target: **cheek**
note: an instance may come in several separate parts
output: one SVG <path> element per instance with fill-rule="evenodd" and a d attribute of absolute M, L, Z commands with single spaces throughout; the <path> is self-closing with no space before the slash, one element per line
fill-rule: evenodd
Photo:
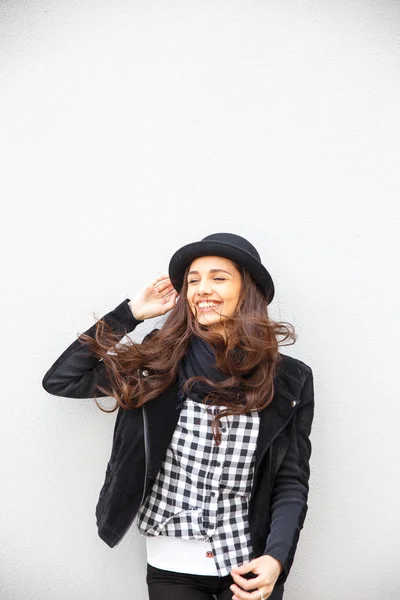
<path fill-rule="evenodd" d="M 222 296 L 225 302 L 230 305 L 236 302 L 236 294 L 234 290 L 230 289 L 229 288 Z"/>
<path fill-rule="evenodd" d="M 235 299 L 230 296 L 224 299 L 224 304 L 223 313 L 231 315 L 234 311 L 236 306 L 236 302 Z"/>
<path fill-rule="evenodd" d="M 231 293 L 224 298 L 225 306 L 229 311 L 230 312 L 234 312 L 237 306 L 238 301 L 238 297 L 234 294 Z"/>

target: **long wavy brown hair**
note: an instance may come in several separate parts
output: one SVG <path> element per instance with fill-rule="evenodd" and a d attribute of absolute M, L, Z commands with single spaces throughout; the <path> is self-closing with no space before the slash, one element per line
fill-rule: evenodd
<path fill-rule="evenodd" d="M 212 345 L 215 354 L 216 368 L 226 375 L 226 379 L 218 382 L 203 376 L 190 377 L 185 383 L 182 392 L 187 395 L 194 381 L 205 382 L 212 390 L 202 401 L 207 404 L 223 405 L 228 407 L 216 414 L 211 424 L 216 445 L 220 443 L 219 421 L 224 416 L 263 410 L 272 401 L 274 393 L 274 380 L 281 357 L 278 346 L 295 344 L 297 336 L 292 325 L 285 322 L 276 322 L 269 318 L 267 300 L 250 274 L 244 268 L 232 261 L 233 266 L 242 274 L 242 285 L 235 313 L 223 322 L 228 339 L 199 323 L 187 300 L 187 276 L 190 266 L 186 269 L 183 286 L 174 308 L 170 310 L 165 321 L 160 329 L 155 329 L 140 343 L 134 343 L 126 332 L 127 343 L 120 343 L 121 337 L 102 319 L 96 319 L 96 332 L 94 338 L 84 334 L 79 335 L 81 342 L 88 345 L 93 353 L 105 362 L 110 388 L 98 387 L 101 392 L 116 399 L 116 406 L 111 410 L 106 410 L 99 405 L 94 395 L 97 406 L 105 412 L 114 412 L 119 406 L 127 410 L 139 407 L 159 395 L 176 381 L 179 362 L 187 350 L 191 336 L 196 335 Z M 148 370 L 148 377 L 141 376 L 140 369 Z"/>

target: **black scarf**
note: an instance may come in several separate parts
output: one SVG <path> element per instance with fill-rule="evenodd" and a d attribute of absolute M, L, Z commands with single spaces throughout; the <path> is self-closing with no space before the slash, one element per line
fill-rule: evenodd
<path fill-rule="evenodd" d="M 214 381 L 221 382 L 229 377 L 217 369 L 215 365 L 215 353 L 213 347 L 206 341 L 193 334 L 190 340 L 187 351 L 181 360 L 178 367 L 178 377 L 180 389 L 179 394 L 180 403 L 178 405 L 178 409 L 186 396 L 182 390 L 183 385 L 188 378 L 195 376 L 204 376 Z M 197 402 L 203 403 L 206 395 L 211 392 L 213 388 L 204 382 L 196 381 L 192 385 L 188 392 L 191 399 Z M 241 353 L 240 349 L 235 347 L 232 351 L 236 360 L 240 359 Z M 236 395 L 242 391 L 240 386 L 231 389 L 232 393 Z"/>

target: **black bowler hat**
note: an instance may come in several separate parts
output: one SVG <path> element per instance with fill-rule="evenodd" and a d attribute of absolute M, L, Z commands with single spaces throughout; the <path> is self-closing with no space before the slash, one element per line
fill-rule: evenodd
<path fill-rule="evenodd" d="M 169 277 L 174 288 L 179 293 L 183 285 L 183 281 L 185 270 L 196 258 L 204 256 L 221 256 L 229 259 L 244 267 L 254 279 L 261 290 L 267 298 L 269 305 L 274 297 L 274 285 L 270 274 L 261 262 L 260 256 L 255 247 L 248 241 L 244 238 L 238 235 L 230 233 L 216 233 L 205 237 L 200 241 L 187 244 L 175 252 L 170 261 L 169 266 Z"/>

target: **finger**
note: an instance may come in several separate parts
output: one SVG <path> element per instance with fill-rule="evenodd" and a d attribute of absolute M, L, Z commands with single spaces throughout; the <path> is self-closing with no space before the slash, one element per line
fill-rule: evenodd
<path fill-rule="evenodd" d="M 244 578 L 239 575 L 232 572 L 231 574 L 233 579 L 237 585 L 241 588 L 246 590 L 256 588 L 262 583 L 262 579 L 260 575 L 256 577 L 249 579 Z"/>
<path fill-rule="evenodd" d="M 173 308 L 174 308 L 175 304 L 174 300 L 174 296 L 173 295 L 168 298 L 164 298 L 164 305 L 162 309 L 162 314 L 164 314 L 168 312 Z"/>
<path fill-rule="evenodd" d="M 177 295 L 177 293 L 176 291 L 172 291 L 164 297 L 165 302 L 169 305 L 174 306 Z"/>
<path fill-rule="evenodd" d="M 176 290 L 167 288 L 168 291 L 166 292 L 168 293 L 164 293 L 165 290 L 160 290 L 160 293 L 163 292 L 163 297 L 165 299 L 169 299 L 172 295 L 177 294 Z"/>
<path fill-rule="evenodd" d="M 161 293 L 174 291 L 175 288 L 170 284 L 166 284 L 162 283 L 155 286 L 154 287 L 154 291 Z"/>
<path fill-rule="evenodd" d="M 239 581 L 247 581 L 241 574 L 234 570 L 232 570 L 231 573 L 232 577 L 236 580 L 236 579 Z M 251 572 L 251 571 L 250 567 L 245 573 Z"/>
<path fill-rule="evenodd" d="M 170 279 L 169 278 L 168 276 L 164 274 L 165 275 L 161 275 L 150 281 L 150 283 L 146 286 L 148 290 L 150 290 L 154 288 L 157 285 Z"/>
<path fill-rule="evenodd" d="M 254 565 L 255 561 L 253 560 L 249 560 L 233 568 L 232 571 L 239 573 L 246 573 L 250 571 Z"/>
<path fill-rule="evenodd" d="M 156 280 L 165 279 L 169 278 L 169 277 L 168 273 L 164 273 L 159 275 L 156 277 Z"/>
<path fill-rule="evenodd" d="M 170 292 L 174 289 L 172 286 L 166 285 L 166 286 L 161 284 L 157 286 L 150 284 L 147 289 L 147 293 L 151 295 L 155 295 L 159 296 L 161 295 L 165 295 L 165 292 Z"/>
<path fill-rule="evenodd" d="M 164 289 L 168 287 L 173 288 L 172 284 L 169 278 L 168 279 L 164 279 L 160 280 L 154 284 L 154 287 L 158 289 Z"/>
<path fill-rule="evenodd" d="M 164 274 L 157 277 L 157 278 L 152 281 L 152 283 L 155 283 L 168 280 L 170 279 L 168 275 L 166 274 Z"/>
<path fill-rule="evenodd" d="M 253 600 L 253 596 L 249 596 L 249 593 L 244 591 L 233 584 L 232 586 L 230 586 L 231 591 L 233 594 L 233 599 L 240 600 Z M 260 600 L 260 597 L 258 593 L 258 598 L 256 598 L 256 600 Z"/>
<path fill-rule="evenodd" d="M 177 293 L 176 291 L 172 291 L 165 295 L 163 295 L 162 299 L 165 304 L 173 306 L 174 305 Z"/>
<path fill-rule="evenodd" d="M 262 587 L 258 589 L 260 590 L 262 592 L 264 600 L 266 600 L 271 596 L 272 592 L 273 591 L 268 591 L 268 588 L 262 588 Z M 258 595 L 259 593 L 257 589 L 257 591 Z M 256 599 L 258 600 L 258 598 Z"/>
<path fill-rule="evenodd" d="M 164 280 L 164 276 L 162 279 L 158 278 L 151 280 L 146 286 L 146 290 L 149 291 L 150 291 L 156 288 L 156 287 L 160 282 Z"/>
<path fill-rule="evenodd" d="M 253 589 L 253 591 L 249 592 L 245 591 L 239 587 L 234 584 L 230 586 L 230 589 L 233 594 L 233 598 L 240 600 L 260 600 L 259 589 L 263 592 L 262 588 Z M 268 597 L 263 591 L 264 600 Z"/>

